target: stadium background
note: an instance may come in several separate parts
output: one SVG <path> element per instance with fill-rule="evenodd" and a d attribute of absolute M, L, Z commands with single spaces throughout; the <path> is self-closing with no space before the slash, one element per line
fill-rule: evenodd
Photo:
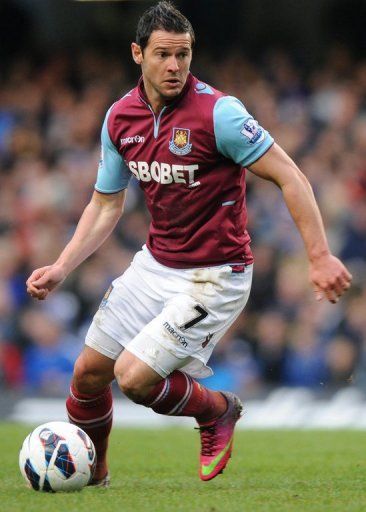
<path fill-rule="evenodd" d="M 346 262 L 355 278 L 353 288 L 337 305 L 316 304 L 307 280 L 307 266 L 302 244 L 277 190 L 272 184 L 248 177 L 249 228 L 256 262 L 253 290 L 248 308 L 217 348 L 211 361 L 216 376 L 205 381 L 209 386 L 234 390 L 245 398 L 261 398 L 276 388 L 306 389 L 325 397 L 345 388 L 363 392 L 366 385 L 366 101 L 366 37 L 362 20 L 366 19 L 366 3 L 362 0 L 288 0 L 266 1 L 182 0 L 175 3 L 191 20 L 197 35 L 193 72 L 203 80 L 239 98 L 296 161 L 311 182 L 323 214 L 332 249 Z M 84 333 L 109 281 L 124 270 L 144 241 L 149 221 L 136 181 L 130 184 L 126 212 L 113 236 L 44 303 L 31 302 L 25 293 L 24 280 L 35 267 L 52 263 L 69 238 L 93 188 L 99 156 L 99 131 L 106 110 L 115 99 L 134 86 L 139 73 L 130 58 L 129 49 L 139 14 L 152 2 L 85 2 L 36 0 L 2 0 L 0 6 L 0 383 L 3 415 L 18 397 L 62 397 L 67 393 L 73 362 L 83 345 Z"/>

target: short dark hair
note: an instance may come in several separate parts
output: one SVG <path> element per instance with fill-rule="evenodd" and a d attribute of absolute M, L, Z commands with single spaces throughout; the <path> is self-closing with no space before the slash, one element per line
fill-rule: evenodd
<path fill-rule="evenodd" d="M 138 22 L 136 34 L 136 43 L 141 47 L 142 51 L 147 45 L 152 32 L 156 30 L 164 30 L 168 32 L 183 33 L 190 33 L 193 47 L 195 40 L 195 36 L 193 28 L 191 24 L 187 18 L 169 1 L 164 0 L 159 2 L 145 11 Z"/>

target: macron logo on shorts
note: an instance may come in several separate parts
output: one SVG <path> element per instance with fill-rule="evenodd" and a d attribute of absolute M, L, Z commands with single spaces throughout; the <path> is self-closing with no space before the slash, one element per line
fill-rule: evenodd
<path fill-rule="evenodd" d="M 185 337 L 181 335 L 166 321 L 165 321 L 163 325 L 166 330 L 175 338 L 180 342 L 182 346 L 187 347 L 188 345 L 188 344 L 185 339 Z"/>

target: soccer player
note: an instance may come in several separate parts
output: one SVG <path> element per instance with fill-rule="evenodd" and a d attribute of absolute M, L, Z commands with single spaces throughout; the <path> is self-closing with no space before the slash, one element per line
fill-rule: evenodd
<path fill-rule="evenodd" d="M 113 230 L 122 213 L 129 179 L 134 175 L 143 190 L 151 216 L 151 224 L 146 245 L 136 255 L 125 273 L 113 281 L 95 315 L 86 337 L 86 345 L 76 362 L 67 408 L 70 421 L 82 427 L 92 438 L 96 446 L 98 461 L 93 483 L 106 486 L 109 481 L 106 453 L 112 422 L 112 398 L 110 385 L 114 377 L 125 396 L 164 415 L 193 416 L 198 423 L 201 438 L 200 479 L 209 481 L 223 471 L 231 454 L 234 429 L 242 410 L 240 399 L 232 393 L 211 391 L 194 380 L 211 374 L 207 362 L 215 346 L 243 309 L 247 301 L 251 285 L 253 260 L 246 226 L 245 169 L 277 185 L 303 239 L 309 261 L 310 278 L 318 300 L 324 297 L 333 303 L 350 287 L 351 275 L 341 262 L 330 252 L 319 211 L 310 184 L 295 164 L 248 112 L 240 101 L 219 91 L 195 78 L 189 71 L 195 37 L 191 24 L 170 2 L 162 1 L 147 10 L 138 21 L 136 40 L 131 46 L 133 60 L 141 67 L 142 75 L 137 86 L 112 105 L 106 115 L 101 134 L 102 152 L 94 194 L 81 217 L 74 235 L 54 264 L 35 270 L 27 280 L 27 289 L 32 297 L 42 300 L 103 243 Z"/>

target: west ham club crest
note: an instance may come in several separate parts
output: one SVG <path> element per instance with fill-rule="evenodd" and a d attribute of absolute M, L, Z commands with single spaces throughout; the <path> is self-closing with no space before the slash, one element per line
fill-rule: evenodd
<path fill-rule="evenodd" d="M 173 128 L 172 138 L 169 142 L 169 148 L 171 152 L 177 155 L 185 155 L 190 152 L 192 148 L 192 144 L 190 144 L 190 130 L 183 128 Z"/>

